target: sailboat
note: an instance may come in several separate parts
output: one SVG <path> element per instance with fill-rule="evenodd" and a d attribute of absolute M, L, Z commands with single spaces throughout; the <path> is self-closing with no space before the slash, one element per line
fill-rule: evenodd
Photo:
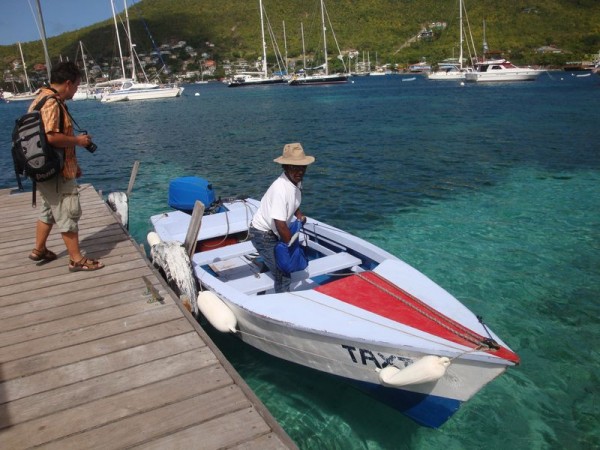
<path fill-rule="evenodd" d="M 518 67 L 506 59 L 502 58 L 500 54 L 491 54 L 488 49 L 485 32 L 485 20 L 483 23 L 483 58 L 474 64 L 474 70 L 465 75 L 465 80 L 469 82 L 496 82 L 519 81 L 535 81 L 543 71 L 527 67 Z"/>
<path fill-rule="evenodd" d="M 79 41 L 82 56 L 85 78 L 85 84 L 80 84 L 77 90 L 72 99 L 72 100 L 76 101 L 83 100 L 94 100 L 101 99 L 101 94 L 98 93 L 96 88 L 90 85 L 88 76 L 87 67 L 83 45 L 82 41 Z"/>
<path fill-rule="evenodd" d="M 261 72 L 243 72 L 235 74 L 232 77 L 228 82 L 228 87 L 235 87 L 259 85 L 267 85 L 284 83 L 285 79 L 280 75 L 275 75 L 269 76 L 267 68 L 267 57 L 264 22 L 264 14 L 262 0 L 259 0 L 260 17 L 261 25 L 262 51 L 263 52 L 262 59 L 262 68 Z"/>
<path fill-rule="evenodd" d="M 7 100 L 12 102 L 15 101 L 31 101 L 35 98 L 37 94 L 32 88 L 27 72 L 27 69 L 20 41 L 18 44 L 24 72 L 25 76 L 25 86 L 28 91 L 21 93 L 16 93 L 13 95 L 6 98 Z"/>
<path fill-rule="evenodd" d="M 179 97 L 184 89 L 177 86 L 169 86 L 161 87 L 154 83 L 141 83 L 137 81 L 135 66 L 135 54 L 134 47 L 129 26 L 129 19 L 127 5 L 127 0 L 124 0 L 128 39 L 130 51 L 132 74 L 132 79 L 123 79 L 120 87 L 116 90 L 105 93 L 102 97 L 101 102 L 117 102 L 133 100 L 158 99 L 161 98 L 172 98 Z M 123 76 L 125 76 L 125 68 L 122 53 L 114 4 L 113 0 L 111 0 L 111 4 L 115 26 Z"/>
<path fill-rule="evenodd" d="M 443 61 L 442 63 L 438 64 L 438 70 L 434 72 L 428 72 L 426 76 L 431 80 L 464 80 L 467 71 L 463 66 L 463 43 L 464 39 L 463 26 L 463 0 L 459 0 L 459 56 L 458 61 L 450 60 Z"/>
<path fill-rule="evenodd" d="M 299 74 L 295 74 L 288 82 L 290 86 L 310 85 L 331 84 L 347 83 L 349 76 L 347 73 L 339 73 L 331 74 L 329 73 L 328 62 L 327 45 L 325 19 L 325 8 L 324 1 L 320 0 L 323 38 L 324 64 L 318 67 L 303 70 L 303 72 Z M 319 73 L 308 75 L 305 70 L 319 70 Z M 338 53 L 340 53 L 338 46 Z"/>

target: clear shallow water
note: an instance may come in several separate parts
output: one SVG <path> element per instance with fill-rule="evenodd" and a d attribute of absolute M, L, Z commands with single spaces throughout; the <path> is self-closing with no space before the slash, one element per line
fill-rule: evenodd
<path fill-rule="evenodd" d="M 295 441 L 304 449 L 413 449 L 597 448 L 600 444 L 598 325 L 600 282 L 600 78 L 579 78 L 555 72 L 533 83 L 481 86 L 431 82 L 421 79 L 403 83 L 401 77 L 360 78 L 348 86 L 229 89 L 220 85 L 190 86 L 178 100 L 122 104 L 72 103 L 70 107 L 79 123 L 91 131 L 100 149 L 93 156 L 81 151 L 84 180 L 105 192 L 126 188 L 133 160 L 140 159 L 141 165 L 131 202 L 131 232 L 138 241 L 144 242 L 149 216 L 166 209 L 168 181 L 177 176 L 196 175 L 211 179 L 219 195 L 243 193 L 259 198 L 279 171 L 273 162 L 286 142 L 298 141 L 318 160 L 307 172 L 303 205 L 304 212 L 350 230 L 396 254 L 438 282 L 479 315 L 522 357 L 522 364 L 486 387 L 439 430 L 425 429 L 334 378 L 268 357 L 228 336 L 210 335 Z M 0 104 L 0 187 L 15 186 L 8 152 L 11 123 L 26 105 Z"/>

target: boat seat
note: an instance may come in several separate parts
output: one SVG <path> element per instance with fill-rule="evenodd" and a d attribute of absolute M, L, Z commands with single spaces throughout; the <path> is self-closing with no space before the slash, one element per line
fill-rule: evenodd
<path fill-rule="evenodd" d="M 361 260 L 345 252 L 341 252 L 310 261 L 307 268 L 302 271 L 295 272 L 291 274 L 292 283 L 323 275 L 356 266 L 361 265 Z M 274 289 L 274 281 L 271 272 L 255 274 L 231 280 L 227 284 L 236 289 L 249 295 Z"/>
<path fill-rule="evenodd" d="M 201 266 L 213 263 L 214 262 L 221 261 L 241 256 L 252 253 L 257 252 L 251 241 L 245 241 L 239 243 L 201 252 L 194 255 L 193 258 L 193 262 Z"/>
<path fill-rule="evenodd" d="M 331 255 L 336 253 L 336 251 L 322 245 L 315 241 L 311 239 L 307 239 L 309 240 L 306 240 L 306 244 L 308 247 L 313 249 L 325 255 Z M 346 248 L 339 246 L 338 245 L 334 243 L 335 247 L 338 248 L 338 251 L 341 252 L 346 250 Z"/>

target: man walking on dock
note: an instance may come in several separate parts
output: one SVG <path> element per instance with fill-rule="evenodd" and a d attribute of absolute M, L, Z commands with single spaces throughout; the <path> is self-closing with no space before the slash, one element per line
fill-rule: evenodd
<path fill-rule="evenodd" d="M 91 136 L 86 134 L 75 135 L 73 131 L 73 123 L 64 102 L 73 98 L 81 80 L 81 74 L 74 62 L 61 62 L 52 68 L 49 87 L 42 88 L 28 111 L 33 111 L 36 105 L 45 97 L 49 97 L 40 110 L 48 144 L 64 152 L 64 164 L 61 172 L 58 176 L 36 184 L 44 203 L 36 227 L 35 247 L 28 257 L 35 261 L 48 261 L 56 259 L 57 255 L 45 246 L 52 228 L 56 224 L 60 231 L 70 259 L 69 264 L 69 271 L 94 271 L 104 267 L 104 263 L 84 257 L 80 251 L 78 222 L 81 216 L 81 207 L 76 179 L 80 177 L 82 173 L 77 161 L 75 150 L 76 146 L 87 148 L 92 144 Z"/>

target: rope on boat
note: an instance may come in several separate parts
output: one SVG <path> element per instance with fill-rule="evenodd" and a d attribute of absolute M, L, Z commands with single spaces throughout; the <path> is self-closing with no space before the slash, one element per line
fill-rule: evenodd
<path fill-rule="evenodd" d="M 357 272 L 358 277 L 374 286 L 378 289 L 403 303 L 421 315 L 462 339 L 475 344 L 477 349 L 485 348 L 490 349 L 500 349 L 499 345 L 491 338 L 483 338 L 457 322 L 453 321 L 451 322 L 463 331 L 461 332 L 443 322 L 436 317 L 437 311 L 398 286 L 394 286 L 415 303 L 408 301 L 392 292 L 381 285 L 365 277 Z M 381 279 L 379 275 L 372 272 L 376 275 Z M 482 319 L 479 320 L 483 324 Z"/>
<path fill-rule="evenodd" d="M 226 201 L 231 203 L 238 202 L 243 202 L 246 214 L 246 222 L 250 224 L 249 216 L 249 212 L 251 208 L 247 202 L 243 199 L 233 199 L 230 198 L 226 199 L 220 199 L 209 207 L 209 211 L 215 210 L 219 207 Z M 206 244 L 206 248 L 217 248 L 221 246 L 226 240 L 229 236 L 230 232 L 229 211 L 225 211 L 225 216 L 227 227 L 226 232 L 221 241 L 217 243 L 213 244 Z M 249 238 L 249 227 L 246 236 L 241 242 L 246 242 Z"/>

